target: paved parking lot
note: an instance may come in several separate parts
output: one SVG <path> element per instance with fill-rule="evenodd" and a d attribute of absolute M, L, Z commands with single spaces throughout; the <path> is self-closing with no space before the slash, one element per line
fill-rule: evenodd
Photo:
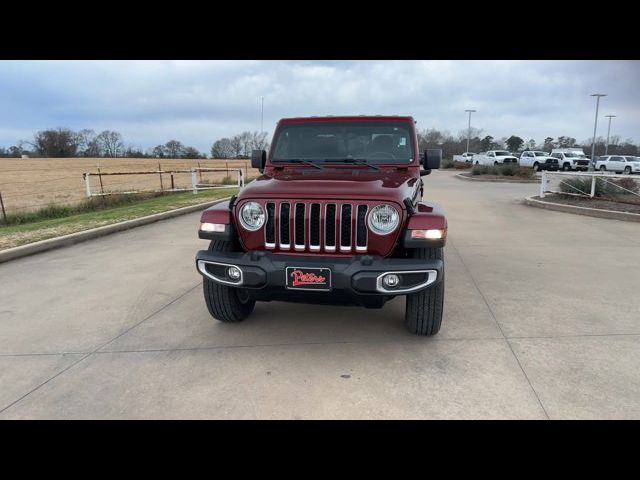
<path fill-rule="evenodd" d="M 399 297 L 380 310 L 259 302 L 252 317 L 240 324 L 221 324 L 210 318 L 202 299 L 201 280 L 194 267 L 194 252 L 207 244 L 196 237 L 197 213 L 0 265 L 0 418 L 530 418 L 640 418 L 640 225 L 548 211 L 520 205 L 519 199 L 536 193 L 537 185 L 463 182 L 453 178 L 454 172 L 440 171 L 426 178 L 425 198 L 441 203 L 449 217 L 449 240 L 445 250 L 447 278 L 443 328 L 435 338 L 419 338 L 406 334 L 402 322 L 405 301 Z"/>

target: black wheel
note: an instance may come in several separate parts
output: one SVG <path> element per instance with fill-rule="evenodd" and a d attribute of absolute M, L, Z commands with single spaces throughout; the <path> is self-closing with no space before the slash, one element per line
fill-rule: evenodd
<path fill-rule="evenodd" d="M 255 305 L 255 300 L 250 299 L 248 292 L 244 289 L 223 285 L 207 278 L 203 276 L 203 289 L 206 306 L 210 314 L 216 319 L 222 322 L 238 322 L 243 320 L 251 314 Z M 208 250 L 213 251 L 234 251 L 234 246 L 233 242 L 214 240 L 210 243 Z"/>
<path fill-rule="evenodd" d="M 627 168 L 626 166 L 623 173 L 626 174 L 631 174 L 631 167 L 627 166 Z"/>
<path fill-rule="evenodd" d="M 421 291 L 406 296 L 405 323 L 406 328 L 413 334 L 425 336 L 431 336 L 437 334 L 440 329 L 443 315 L 444 287 L 444 270 L 443 268 L 441 281 L 437 285 L 429 287 Z M 443 248 L 426 248 L 424 249 L 416 249 L 411 251 L 412 258 L 431 259 L 443 259 Z"/>
<path fill-rule="evenodd" d="M 475 165 L 479 165 L 479 161 L 477 161 L 476 160 Z"/>
<path fill-rule="evenodd" d="M 600 171 L 606 171 L 606 167 L 605 165 L 601 165 L 600 167 Z"/>
<path fill-rule="evenodd" d="M 494 161 L 494 165 L 496 166 L 500 164 L 496 161 Z"/>
<path fill-rule="evenodd" d="M 563 171 L 569 171 L 570 169 L 570 168 L 569 164 L 565 163 L 562 168 Z"/>
<path fill-rule="evenodd" d="M 535 172 L 540 171 L 540 167 L 538 162 L 535 162 L 533 166 L 533 169 Z"/>

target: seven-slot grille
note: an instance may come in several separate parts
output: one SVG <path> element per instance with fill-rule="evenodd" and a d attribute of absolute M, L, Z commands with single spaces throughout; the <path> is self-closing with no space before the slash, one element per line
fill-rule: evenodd
<path fill-rule="evenodd" d="M 367 204 L 358 204 L 346 202 L 312 202 L 280 201 L 278 202 L 266 202 L 265 207 L 267 219 L 264 229 L 265 241 L 265 248 L 272 249 L 317 252 L 321 251 L 346 253 L 353 252 L 366 252 L 368 244 L 368 233 L 366 219 L 368 208 Z"/>

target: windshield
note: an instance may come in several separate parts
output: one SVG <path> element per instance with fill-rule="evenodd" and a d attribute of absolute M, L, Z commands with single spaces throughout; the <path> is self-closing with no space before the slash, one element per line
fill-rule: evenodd
<path fill-rule="evenodd" d="M 534 152 L 535 154 L 535 156 L 547 156 L 547 154 L 543 152 Z"/>
<path fill-rule="evenodd" d="M 586 158 L 585 154 L 582 154 L 574 152 L 570 152 L 563 154 L 566 156 L 564 157 L 575 158 Z"/>
<path fill-rule="evenodd" d="M 413 159 L 413 142 L 411 126 L 406 122 L 323 122 L 286 125 L 279 129 L 274 140 L 272 162 L 284 162 L 297 159 L 322 162 L 328 160 L 357 159 L 373 163 L 410 163 Z"/>
<path fill-rule="evenodd" d="M 506 151 L 495 151 L 495 155 L 498 156 L 511 156 L 510 152 Z"/>

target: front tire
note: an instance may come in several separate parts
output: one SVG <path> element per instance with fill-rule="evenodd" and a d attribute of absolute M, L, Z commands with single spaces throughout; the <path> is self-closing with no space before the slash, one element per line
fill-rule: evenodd
<path fill-rule="evenodd" d="M 563 171 L 569 171 L 570 169 L 570 168 L 569 164 L 565 163 L 562 168 Z"/>
<path fill-rule="evenodd" d="M 435 285 L 413 294 L 406 295 L 405 321 L 405 325 L 408 330 L 415 335 L 430 336 L 437 334 L 441 326 L 443 313 L 444 291 L 444 268 L 443 268 L 441 281 Z M 443 259 L 443 248 L 426 248 L 412 250 L 412 258 L 431 259 Z"/>
<path fill-rule="evenodd" d="M 606 166 L 602 165 L 600 167 L 600 171 L 604 171 L 602 172 L 606 171 Z"/>
<path fill-rule="evenodd" d="M 628 175 L 631 174 L 631 167 L 627 166 L 624 170 L 623 173 Z"/>
<path fill-rule="evenodd" d="M 536 172 L 540 171 L 540 167 L 538 162 L 535 162 L 533 166 L 533 171 Z"/>
<path fill-rule="evenodd" d="M 222 322 L 229 323 L 240 322 L 249 316 L 252 312 L 255 306 L 255 300 L 251 300 L 246 290 L 239 288 L 226 286 L 204 277 L 203 278 L 203 291 L 206 305 L 208 310 L 212 317 Z M 208 251 L 218 251 L 229 252 L 234 250 L 234 246 L 233 242 L 214 240 L 210 243 Z"/>

